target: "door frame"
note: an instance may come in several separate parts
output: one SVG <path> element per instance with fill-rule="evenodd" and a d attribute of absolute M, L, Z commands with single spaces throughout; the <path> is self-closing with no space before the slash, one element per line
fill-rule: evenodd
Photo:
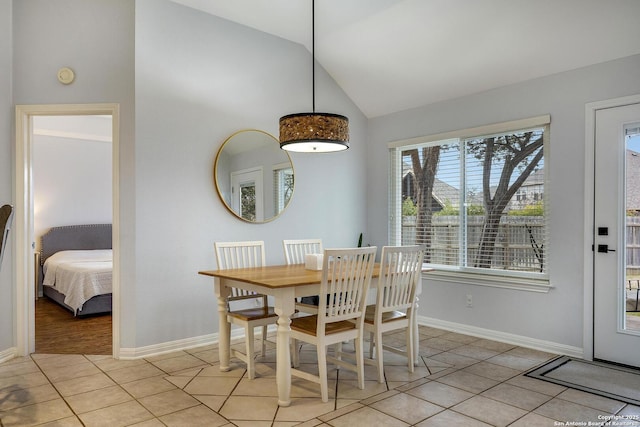
<path fill-rule="evenodd" d="M 112 341 L 113 357 L 118 358 L 120 350 L 120 292 L 119 187 L 119 104 L 106 103 L 104 104 L 58 104 L 36 105 L 16 105 L 15 173 L 15 215 L 14 222 L 15 236 L 14 240 L 15 266 L 15 325 L 16 351 L 18 356 L 27 356 L 35 351 L 35 268 L 32 244 L 35 240 L 33 225 L 33 182 L 32 178 L 33 156 L 33 116 L 105 115 L 110 115 L 112 119 L 112 234 L 113 246 L 112 301 Z"/>
<path fill-rule="evenodd" d="M 595 244 L 595 179 L 596 173 L 595 166 L 595 147 L 596 141 L 595 128 L 597 111 L 612 108 L 636 104 L 640 103 L 640 94 L 587 103 L 585 107 L 585 164 L 584 225 L 584 250 L 583 254 L 584 278 L 583 349 L 583 358 L 587 360 L 593 360 L 594 350 L 594 281 L 595 253 L 591 246 Z"/>

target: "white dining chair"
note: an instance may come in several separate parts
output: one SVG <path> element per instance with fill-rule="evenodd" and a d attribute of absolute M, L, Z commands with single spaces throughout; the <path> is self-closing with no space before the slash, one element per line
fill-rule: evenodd
<path fill-rule="evenodd" d="M 365 359 L 365 363 L 377 366 L 379 383 L 384 383 L 383 350 L 406 356 L 410 373 L 414 371 L 414 344 L 413 333 L 415 310 L 415 300 L 416 290 L 421 276 L 422 264 L 424 256 L 424 247 L 419 245 L 410 246 L 384 246 L 381 251 L 380 270 L 377 289 L 376 304 L 367 306 L 365 311 L 364 324 L 364 330 L 370 333 L 369 357 Z M 405 329 L 405 349 L 383 344 L 383 333 L 401 329 Z"/>
<path fill-rule="evenodd" d="M 245 331 L 245 353 L 235 349 L 230 350 L 231 355 L 236 357 L 246 363 L 249 380 L 255 378 L 255 371 L 254 328 L 262 326 L 261 341 L 261 354 L 264 358 L 266 350 L 267 326 L 276 323 L 277 317 L 273 307 L 269 306 L 266 295 L 231 287 L 231 293 L 227 300 L 227 322 L 243 327 Z M 240 242 L 214 242 L 217 263 L 219 269 L 227 269 L 265 266 L 265 253 L 263 241 L 242 241 Z M 256 300 L 259 306 L 232 309 L 233 302 Z"/>
<path fill-rule="evenodd" d="M 305 264 L 305 255 L 310 254 L 322 254 L 323 250 L 322 239 L 289 239 L 287 240 L 283 240 L 283 246 L 286 264 Z M 311 296 L 312 297 L 304 297 L 297 301 L 296 302 L 296 308 L 298 312 L 313 314 L 317 313 L 317 302 L 312 304 L 312 300 L 316 300 L 319 298 Z"/>
<path fill-rule="evenodd" d="M 357 372 L 359 389 L 364 389 L 363 325 L 367 294 L 369 289 L 375 261 L 376 247 L 364 248 L 330 249 L 324 250 L 323 268 L 319 296 L 318 314 L 294 318 L 290 324 L 291 329 L 293 365 L 291 375 L 295 376 L 320 384 L 322 402 L 328 402 L 327 363 L 329 361 L 341 367 Z M 296 350 L 299 340 L 317 346 L 318 376 L 299 369 L 299 356 Z M 355 340 L 355 365 L 342 359 L 342 341 Z M 335 345 L 334 357 L 327 356 L 327 348 L 331 345 Z"/>

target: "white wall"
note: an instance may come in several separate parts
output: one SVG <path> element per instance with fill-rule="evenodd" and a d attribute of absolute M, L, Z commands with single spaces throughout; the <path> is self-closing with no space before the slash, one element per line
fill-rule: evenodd
<path fill-rule="evenodd" d="M 84 117 L 80 116 L 67 123 L 68 117 L 34 117 L 33 160 L 33 168 L 32 172 L 34 196 L 34 236 L 36 240 L 36 249 L 39 250 L 40 238 L 50 227 L 80 224 L 103 224 L 112 223 L 112 141 L 82 139 L 91 137 L 92 128 L 86 134 L 82 128 L 96 120 L 103 121 L 111 131 L 111 118 Z M 55 136 L 65 134 L 72 137 Z"/>
<path fill-rule="evenodd" d="M 618 60 L 531 81 L 370 120 L 368 130 L 371 147 L 368 160 L 371 184 L 368 191 L 369 230 L 374 244 L 380 245 L 387 241 L 387 220 L 386 203 L 387 174 L 379 172 L 388 169 L 388 142 L 426 135 L 546 114 L 551 115 L 549 156 L 545 160 L 545 167 L 549 168 L 549 187 L 544 189 L 549 195 L 551 241 L 549 245 L 548 268 L 553 289 L 546 294 L 426 280 L 418 315 L 456 323 L 582 348 L 583 326 L 583 248 L 592 243 L 584 234 L 585 118 L 585 103 L 640 93 L 640 55 Z M 465 308 L 466 294 L 473 294 L 474 308 Z"/>

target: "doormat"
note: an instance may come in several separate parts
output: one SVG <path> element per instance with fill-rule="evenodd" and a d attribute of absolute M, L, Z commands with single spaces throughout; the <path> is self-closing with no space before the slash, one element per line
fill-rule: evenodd
<path fill-rule="evenodd" d="M 535 378 L 564 386 L 640 406 L 640 370 L 598 362 L 587 361 L 566 356 L 561 356 L 543 365 L 525 373 L 525 376 Z"/>

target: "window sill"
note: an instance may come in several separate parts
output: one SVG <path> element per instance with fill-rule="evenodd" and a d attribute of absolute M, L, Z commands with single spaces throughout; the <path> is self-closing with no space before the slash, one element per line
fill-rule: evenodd
<path fill-rule="evenodd" d="M 437 270 L 437 269 L 423 274 L 423 279 L 432 280 L 462 284 L 493 287 L 534 292 L 547 293 L 553 288 L 548 279 L 537 279 L 507 276 L 494 275 L 471 273 L 457 271 Z"/>

